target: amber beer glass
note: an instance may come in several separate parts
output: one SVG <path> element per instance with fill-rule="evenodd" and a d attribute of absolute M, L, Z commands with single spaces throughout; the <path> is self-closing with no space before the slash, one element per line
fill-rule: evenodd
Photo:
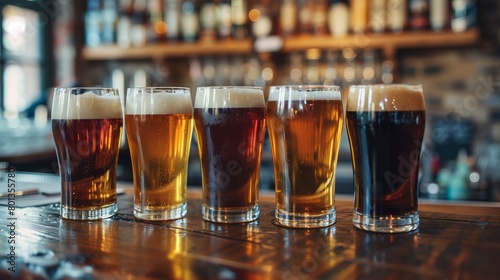
<path fill-rule="evenodd" d="M 203 196 L 202 209 L 202 215 L 205 220 L 225 223 L 248 222 L 255 220 L 259 217 L 258 198 L 261 154 L 265 133 L 265 101 L 262 88 L 254 87 L 199 87 L 195 95 L 194 118 L 202 171 L 202 192 Z"/>
<path fill-rule="evenodd" d="M 343 127 L 343 108 L 339 86 L 276 86 L 270 88 L 267 110 L 268 129 L 271 145 L 274 168 L 276 201 L 275 222 L 281 226 L 303 228 L 324 227 L 334 224 L 336 220 L 335 203 L 335 177 L 338 155 Z"/>
<path fill-rule="evenodd" d="M 354 176 L 355 192 L 353 222 L 356 227 L 369 231 L 382 232 L 407 232 L 417 229 L 419 225 L 418 204 L 417 199 L 418 175 L 420 156 L 425 124 L 425 104 L 421 85 L 367 85 L 365 86 L 351 86 L 347 97 L 346 124 L 351 150 Z"/>
<path fill-rule="evenodd" d="M 142 87 L 127 89 L 126 99 L 125 120 L 126 130 L 130 151 L 132 164 L 134 185 L 134 214 L 137 218 L 147 220 L 168 220 L 177 219 L 185 216 L 187 211 L 186 196 L 188 165 L 189 155 L 193 126 L 193 108 L 189 88 L 167 87 Z"/>
<path fill-rule="evenodd" d="M 100 219 L 112 216 L 117 211 L 116 194 L 116 173 L 123 121 L 122 109 L 118 89 L 100 88 L 55 88 L 52 109 L 52 131 L 56 149 L 62 186 L 61 197 L 61 216 L 66 219 L 83 220 L 91 220 Z"/>

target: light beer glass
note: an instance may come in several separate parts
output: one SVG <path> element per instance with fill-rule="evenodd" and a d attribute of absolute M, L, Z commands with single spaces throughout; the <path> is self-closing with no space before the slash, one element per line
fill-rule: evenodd
<path fill-rule="evenodd" d="M 278 225 L 297 228 L 309 228 L 330 226 L 336 222 L 335 199 L 335 178 L 338 155 L 343 127 L 343 108 L 339 86 L 293 86 L 275 86 L 270 88 L 267 109 L 268 130 L 270 139 L 274 168 L 276 201 L 275 221 Z"/>
<path fill-rule="evenodd" d="M 116 194 L 116 173 L 122 130 L 123 119 L 122 110 L 118 89 L 102 88 L 55 88 L 54 93 L 52 111 L 52 131 L 56 149 L 62 186 L 61 197 L 61 216 L 66 219 L 83 220 L 91 220 L 100 219 L 112 216 L 117 211 Z"/>
<path fill-rule="evenodd" d="M 360 85 L 350 87 L 347 99 L 346 118 L 346 126 L 351 149 L 354 176 L 355 190 L 353 221 L 354 225 L 361 229 L 378 232 L 407 232 L 417 229 L 419 225 L 417 192 L 420 155 L 425 125 L 425 103 L 421 85 Z"/>
<path fill-rule="evenodd" d="M 149 220 L 170 220 L 184 217 L 187 212 L 186 193 L 189 155 L 193 126 L 193 110 L 189 88 L 171 87 L 140 87 L 127 89 L 125 105 L 125 125 L 132 163 L 134 187 L 134 216 L 140 219 Z"/>
<path fill-rule="evenodd" d="M 198 87 L 195 98 L 194 118 L 202 172 L 202 217 L 207 221 L 226 223 L 249 222 L 255 220 L 259 217 L 258 199 L 260 166 L 262 149 L 265 133 L 265 101 L 262 88 L 254 87 L 233 87 Z"/>

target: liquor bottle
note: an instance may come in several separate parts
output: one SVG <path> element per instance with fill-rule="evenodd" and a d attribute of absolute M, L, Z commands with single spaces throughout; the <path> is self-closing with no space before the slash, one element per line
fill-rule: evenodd
<path fill-rule="evenodd" d="M 85 16 L 85 42 L 87 46 L 92 47 L 96 47 L 101 45 L 101 24 L 100 5 L 99 0 L 89 0 L 87 3 L 87 8 Z"/>
<path fill-rule="evenodd" d="M 132 0 L 120 0 L 118 8 L 119 12 L 118 13 L 118 17 L 116 35 L 116 41 L 118 46 L 122 48 L 126 48 L 130 47 L 131 43 L 131 34 L 130 34 L 132 23 L 131 18 L 133 9 L 133 5 Z"/>
<path fill-rule="evenodd" d="M 132 17 L 131 38 L 131 42 L 133 46 L 137 47 L 144 46 L 147 41 L 147 24 L 148 20 L 147 9 L 147 0 L 135 0 L 134 5 Z"/>
<path fill-rule="evenodd" d="M 362 74 L 363 78 L 362 80 L 362 84 L 373 84 L 376 82 L 375 75 L 375 52 L 372 48 L 368 48 L 363 51 L 363 67 Z"/>
<path fill-rule="evenodd" d="M 449 0 L 432 0 L 431 2 L 430 0 L 429 15 L 429 19 L 432 30 L 436 31 L 440 31 L 446 28 L 447 27 L 447 23 L 449 16 L 449 7 L 450 3 Z"/>
<path fill-rule="evenodd" d="M 299 25 L 300 29 L 299 32 L 303 34 L 312 34 L 313 30 L 312 20 L 313 12 L 313 2 L 308 0 L 299 0 L 298 4 L 299 8 L 299 12 L 298 16 L 299 20 Z"/>
<path fill-rule="evenodd" d="M 192 42 L 196 40 L 198 35 L 199 27 L 199 21 L 198 14 L 196 10 L 195 1 L 193 0 L 185 0 L 182 4 L 181 9 L 182 13 L 181 14 L 181 29 L 182 37 L 185 42 Z"/>
<path fill-rule="evenodd" d="M 231 0 L 231 4 L 232 26 L 232 34 L 233 38 L 237 39 L 241 39 L 246 38 L 248 34 L 247 27 L 247 5 L 245 0 Z"/>
<path fill-rule="evenodd" d="M 405 27 L 406 21 L 406 0 L 387 0 L 387 21 L 386 23 L 389 30 L 395 33 L 399 33 L 403 31 Z"/>
<path fill-rule="evenodd" d="M 217 17 L 218 19 L 217 34 L 220 39 L 223 39 L 231 37 L 232 25 L 231 3 L 230 0 L 220 0 L 217 4 Z"/>
<path fill-rule="evenodd" d="M 280 8 L 279 22 L 280 24 L 280 34 L 285 37 L 292 35 L 296 33 L 298 12 L 297 9 L 297 0 L 282 0 Z"/>
<path fill-rule="evenodd" d="M 149 0 L 147 9 L 148 11 L 149 18 L 147 26 L 147 42 L 156 42 L 161 41 L 165 38 L 166 34 L 166 25 L 162 17 L 162 0 Z"/>
<path fill-rule="evenodd" d="M 351 14 L 350 20 L 352 32 L 356 34 L 361 34 L 365 32 L 367 27 L 367 21 L 368 1 L 366 0 L 350 0 Z"/>
<path fill-rule="evenodd" d="M 164 12 L 164 20 L 166 24 L 167 28 L 166 37 L 167 35 L 167 40 L 172 41 L 176 41 L 179 39 L 180 29 L 180 24 L 181 4 L 181 0 L 165 0 L 164 7 L 165 11 Z"/>
<path fill-rule="evenodd" d="M 273 20 L 272 13 L 270 5 L 270 0 L 260 0 L 255 3 L 255 5 L 251 7 L 249 13 L 249 17 L 251 24 L 251 32 L 254 37 L 259 38 L 270 36 L 273 30 Z"/>
<path fill-rule="evenodd" d="M 409 8 L 410 16 L 409 21 L 411 29 L 414 30 L 422 30 L 428 28 L 429 24 L 429 5 L 427 0 L 410 0 L 410 10 Z"/>
<path fill-rule="evenodd" d="M 380 33 L 384 32 L 386 25 L 386 1 L 384 0 L 373 0 L 369 3 L 371 3 L 370 7 L 369 22 L 370 28 L 373 33 Z"/>
<path fill-rule="evenodd" d="M 326 56 L 326 64 L 325 75 L 324 84 L 327 85 L 339 85 L 341 84 L 337 70 L 338 68 L 338 51 L 334 50 L 328 50 Z"/>
<path fill-rule="evenodd" d="M 350 13 L 348 4 L 346 0 L 332 0 L 330 4 L 328 19 L 328 24 L 331 35 L 338 37 L 342 37 L 347 35 L 349 31 L 349 13 Z"/>
<path fill-rule="evenodd" d="M 117 13 L 117 9 L 115 0 L 105 0 L 103 3 L 103 7 L 101 11 L 102 29 L 102 44 L 107 45 L 115 43 L 116 33 Z"/>
<path fill-rule="evenodd" d="M 452 12 L 451 27 L 453 32 L 461 32 L 466 30 L 476 24 L 476 2 L 473 0 L 452 0 Z"/>
<path fill-rule="evenodd" d="M 312 19 L 313 31 L 312 29 L 313 34 L 318 35 L 324 35 L 328 33 L 328 5 L 327 7 L 328 2 L 325 0 L 314 0 L 313 3 L 313 8 Z"/>
<path fill-rule="evenodd" d="M 217 17 L 217 6 L 213 0 L 204 0 L 202 4 L 201 3 L 199 18 L 201 30 L 200 31 L 200 39 L 207 41 L 213 41 L 216 39 Z"/>

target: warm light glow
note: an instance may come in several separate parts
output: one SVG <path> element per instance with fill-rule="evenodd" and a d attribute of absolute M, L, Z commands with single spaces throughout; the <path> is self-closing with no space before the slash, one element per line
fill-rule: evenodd
<path fill-rule="evenodd" d="M 249 12 L 248 16 L 251 21 L 254 22 L 255 22 L 260 18 L 261 14 L 259 10 L 257 9 L 251 9 Z"/>
<path fill-rule="evenodd" d="M 157 21 L 159 22 L 156 22 L 155 27 L 155 32 L 158 34 L 166 34 L 167 30 L 167 26 L 165 22 L 161 21 Z"/>

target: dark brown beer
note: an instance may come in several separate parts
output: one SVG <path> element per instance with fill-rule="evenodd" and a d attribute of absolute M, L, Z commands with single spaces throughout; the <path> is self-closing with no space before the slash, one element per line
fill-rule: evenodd
<path fill-rule="evenodd" d="M 418 194 L 414 186 L 417 186 L 420 152 L 425 123 L 425 111 L 363 112 L 346 112 L 346 119 L 352 151 L 352 160 L 355 165 L 355 190 L 357 194 L 355 200 L 355 211 L 368 216 L 381 216 L 392 215 L 403 216 L 418 210 L 417 198 Z"/>
<path fill-rule="evenodd" d="M 204 196 L 204 201 L 208 203 L 208 207 L 213 208 L 234 210 L 239 208 L 246 209 L 258 204 L 258 187 L 260 168 L 261 151 L 265 133 L 265 107 L 240 108 L 195 108 L 194 116 L 202 169 L 202 180 L 205 187 Z"/>
<path fill-rule="evenodd" d="M 114 119 L 52 119 L 52 130 L 59 162 L 64 165 L 60 170 L 62 185 L 62 207 L 79 210 L 86 209 L 90 210 L 104 207 L 116 203 L 116 169 L 122 129 L 122 118 Z"/>

